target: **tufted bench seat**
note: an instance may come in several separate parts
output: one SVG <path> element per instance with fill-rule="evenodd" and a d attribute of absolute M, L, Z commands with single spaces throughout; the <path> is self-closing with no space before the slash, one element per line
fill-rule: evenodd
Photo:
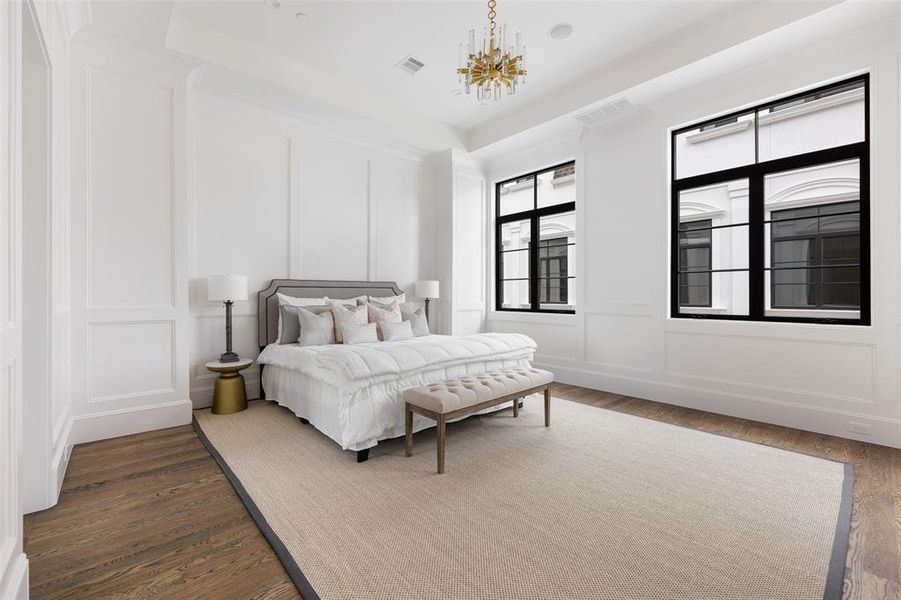
<path fill-rule="evenodd" d="M 466 377 L 409 389 L 404 392 L 405 409 L 406 455 L 412 455 L 413 412 L 436 420 L 437 435 L 437 473 L 444 473 L 445 441 L 445 422 L 509 401 L 513 401 L 514 417 L 518 416 L 520 398 L 538 392 L 544 391 L 545 427 L 550 426 L 550 397 L 549 386 L 553 381 L 553 374 L 547 371 L 531 368 L 517 368 Z"/>

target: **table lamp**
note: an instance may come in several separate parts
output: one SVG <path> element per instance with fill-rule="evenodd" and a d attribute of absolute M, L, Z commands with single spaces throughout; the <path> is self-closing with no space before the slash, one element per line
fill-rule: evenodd
<path fill-rule="evenodd" d="M 435 280 L 424 280 L 415 283 L 414 294 L 417 297 L 425 299 L 425 310 L 427 321 L 429 317 L 429 303 L 430 299 L 439 299 L 439 281 Z"/>
<path fill-rule="evenodd" d="M 208 300 L 224 302 L 226 310 L 226 351 L 220 355 L 220 362 L 224 363 L 237 362 L 240 358 L 232 349 L 232 308 L 234 300 L 247 300 L 248 284 L 247 276 L 241 275 L 216 275 L 208 277 Z"/>

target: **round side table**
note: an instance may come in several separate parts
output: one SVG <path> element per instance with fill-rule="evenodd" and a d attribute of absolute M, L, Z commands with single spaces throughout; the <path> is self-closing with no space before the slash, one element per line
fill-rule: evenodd
<path fill-rule="evenodd" d="M 204 364 L 209 371 L 220 373 L 215 383 L 212 413 L 221 415 L 230 414 L 242 411 L 247 408 L 245 381 L 240 371 L 250 366 L 254 361 L 247 359 L 243 359 L 238 361 L 225 363 L 218 361 L 212 361 Z"/>

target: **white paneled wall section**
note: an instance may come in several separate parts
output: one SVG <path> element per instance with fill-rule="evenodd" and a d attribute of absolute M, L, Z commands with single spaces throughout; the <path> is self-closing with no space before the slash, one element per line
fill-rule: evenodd
<path fill-rule="evenodd" d="M 421 231 L 423 221 L 430 218 L 420 204 L 422 157 L 392 150 L 340 130 L 324 131 L 298 116 L 277 111 L 218 91 L 192 88 L 190 118 L 191 144 L 189 209 L 191 217 L 190 257 L 191 309 L 191 397 L 196 407 L 211 403 L 214 376 L 202 366 L 218 356 L 224 348 L 224 307 L 207 301 L 206 276 L 231 272 L 249 275 L 250 300 L 236 304 L 233 316 L 233 346 L 241 356 L 253 358 L 258 354 L 256 330 L 256 292 L 274 278 L 392 280 L 412 294 L 412 283 L 429 273 L 420 273 Z M 255 367 L 244 372 L 250 398 L 259 394 L 259 372 Z"/>
<path fill-rule="evenodd" d="M 126 51 L 112 53 L 74 42 L 71 67 L 73 177 L 72 181 L 72 250 L 73 378 L 76 414 L 73 435 L 75 443 L 191 422 L 188 386 L 189 331 L 187 277 L 186 150 L 186 72 L 179 63 L 161 64 L 160 59 Z"/>
<path fill-rule="evenodd" d="M 585 132 L 574 152 L 561 149 L 547 156 L 491 169 L 492 182 L 577 156 L 577 312 L 576 316 L 488 314 L 491 331 L 520 331 L 534 336 L 539 346 L 536 363 L 553 370 L 560 381 L 778 424 L 901 447 L 901 354 L 901 335 L 898 190 L 899 138 L 899 56 L 897 18 L 882 20 L 724 76 L 646 101 L 638 111 L 605 127 Z M 873 327 L 673 320 L 668 318 L 669 128 L 863 70 L 871 73 L 872 231 Z"/>

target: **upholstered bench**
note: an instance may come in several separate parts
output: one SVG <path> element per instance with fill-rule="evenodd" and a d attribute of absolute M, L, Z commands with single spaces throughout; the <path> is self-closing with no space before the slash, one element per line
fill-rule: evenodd
<path fill-rule="evenodd" d="M 544 391 L 545 428 L 550 426 L 550 397 L 549 386 L 553 381 L 553 374 L 547 371 L 531 368 L 505 370 L 466 377 L 409 389 L 404 392 L 405 410 L 406 456 L 412 456 L 413 414 L 417 413 L 435 420 L 437 433 L 437 473 L 444 473 L 445 443 L 445 426 L 447 421 L 468 415 L 508 401 L 513 401 L 514 418 L 518 416 L 520 398 L 539 392 Z"/>

